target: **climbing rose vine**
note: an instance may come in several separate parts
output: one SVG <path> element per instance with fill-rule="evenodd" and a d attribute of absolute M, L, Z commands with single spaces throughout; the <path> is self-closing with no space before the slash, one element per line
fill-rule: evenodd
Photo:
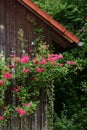
<path fill-rule="evenodd" d="M 21 58 L 15 55 L 17 54 L 13 54 L 6 60 L 7 61 L 3 60 L 3 56 L 4 55 L 0 54 L 0 109 L 2 110 L 0 114 L 0 122 L 3 123 L 15 115 L 16 118 L 16 116 L 23 117 L 29 115 L 31 116 L 35 111 L 38 108 L 40 101 L 39 102 L 40 90 L 43 88 L 48 94 L 48 90 L 50 93 L 50 89 L 54 89 L 52 85 L 55 77 L 58 77 L 63 76 L 68 73 L 70 67 L 75 65 L 75 62 L 73 61 L 68 61 L 61 63 L 61 59 L 63 59 L 63 55 L 61 54 L 50 54 L 45 52 L 47 52 L 47 48 L 46 45 L 40 45 L 44 51 L 43 52 L 44 54 L 41 53 L 37 54 L 32 60 L 31 57 L 26 54 L 22 54 Z M 9 94 L 8 91 L 12 94 L 10 95 L 7 94 Z M 50 88 L 48 87 L 49 85 L 50 87 Z M 32 50 L 31 53 L 33 52 Z"/>

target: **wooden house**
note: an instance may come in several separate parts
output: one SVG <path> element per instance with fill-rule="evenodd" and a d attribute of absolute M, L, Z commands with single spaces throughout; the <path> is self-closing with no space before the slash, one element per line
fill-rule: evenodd
<path fill-rule="evenodd" d="M 0 0 L 0 49 L 5 51 L 6 54 L 10 51 L 12 47 L 15 51 L 16 50 L 20 48 L 20 44 L 18 41 L 18 32 L 19 28 L 23 29 L 24 33 L 24 38 L 28 41 L 29 47 L 30 48 L 32 43 L 35 39 L 36 38 L 34 34 L 34 30 L 37 28 L 42 28 L 45 37 L 45 41 L 50 44 L 55 43 L 59 51 L 64 50 L 68 49 L 66 48 L 71 48 L 79 43 L 79 38 L 78 38 L 66 29 L 66 27 L 65 27 L 53 19 L 51 16 L 44 12 L 35 4 L 30 0 Z"/>
<path fill-rule="evenodd" d="M 45 41 L 50 44 L 55 44 L 55 47 L 56 45 L 58 51 L 64 51 L 77 45 L 80 41 L 78 37 L 77 37 L 66 29 L 66 27 L 65 27 L 56 21 L 49 15 L 45 12 L 40 9 L 37 5 L 32 2 L 32 0 L 0 0 L 0 51 L 3 51 L 5 54 L 6 55 L 10 54 L 12 50 L 15 50 L 17 53 L 21 47 L 20 43 L 18 39 L 18 31 L 19 29 L 23 29 L 24 33 L 24 37 L 27 41 L 28 47 L 27 45 L 27 50 L 28 52 L 31 47 L 32 49 L 32 41 L 33 43 L 36 39 L 36 35 L 34 33 L 35 29 L 43 29 L 43 33 Z M 28 128 L 28 120 L 26 119 L 19 124 L 21 125 L 16 128 L 15 126 L 17 126 L 17 120 L 10 123 L 8 123 L 7 127 L 1 127 L 0 130 L 48 130 L 46 119 L 46 109 L 45 105 L 42 105 L 46 102 L 45 99 L 47 98 L 43 98 L 42 101 L 40 108 L 36 114 L 35 112 L 35 115 L 32 121 L 31 122 L 31 126 L 32 127 Z M 25 127 L 22 126 L 25 125 Z M 12 127 L 13 125 L 14 127 L 14 128 Z"/>

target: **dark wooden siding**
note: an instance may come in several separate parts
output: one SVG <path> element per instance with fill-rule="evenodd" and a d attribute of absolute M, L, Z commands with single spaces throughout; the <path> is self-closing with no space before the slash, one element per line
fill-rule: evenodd
<path fill-rule="evenodd" d="M 36 36 L 34 34 L 34 30 L 37 28 L 44 28 L 43 33 L 44 31 L 45 39 L 49 44 L 50 42 L 50 28 L 40 19 L 32 13 L 29 10 L 16 0 L 0 0 L 0 51 L 3 51 L 6 57 L 11 53 L 12 49 L 16 51 L 18 53 L 21 48 L 21 47 L 20 43 L 18 39 L 18 32 L 19 28 L 23 29 L 24 33 L 24 37 L 27 41 L 27 53 L 32 46 L 31 45 L 31 44 L 36 38 Z M 21 119 L 21 120 L 17 118 L 18 119 L 9 120 L 7 124 L 7 126 L 0 127 L 0 130 L 48 130 L 47 127 L 47 114 L 46 116 L 47 108 L 47 101 L 46 92 L 45 94 L 42 90 L 41 95 L 41 103 L 37 111 L 31 121 L 30 117 L 26 117 L 25 119 Z M 33 21 L 26 18 L 28 17 L 28 16 L 33 19 Z M 36 23 L 38 24 L 35 24 Z"/>
<path fill-rule="evenodd" d="M 44 28 L 44 32 L 45 36 L 47 42 L 50 42 L 50 33 L 49 28 L 42 20 L 38 18 L 25 7 L 16 0 L 0 0 L 0 50 L 1 48 L 5 50 L 6 54 L 10 54 L 8 53 L 10 52 L 12 48 L 17 51 L 18 51 L 20 47 L 20 43 L 19 43 L 17 35 L 19 28 L 23 29 L 24 33 L 24 37 L 28 42 L 28 46 L 27 51 L 31 46 L 31 42 L 35 40 L 35 37 L 34 32 L 35 28 L 42 28 L 40 27 Z M 33 22 L 29 21 L 27 18 L 28 15 L 31 18 L 33 18 Z M 37 21 L 37 25 L 34 25 L 34 19 L 36 23 Z"/>
<path fill-rule="evenodd" d="M 0 2 L 0 50 L 4 50 L 5 52 L 5 2 L 6 1 L 2 0 Z M 2 12 L 3 12 L 3 13 L 2 14 Z"/>

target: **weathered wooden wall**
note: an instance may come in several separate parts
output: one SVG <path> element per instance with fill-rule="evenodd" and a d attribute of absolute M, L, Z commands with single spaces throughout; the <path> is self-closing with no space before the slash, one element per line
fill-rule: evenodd
<path fill-rule="evenodd" d="M 46 41 L 49 43 L 50 41 L 50 28 L 42 21 L 38 18 L 26 8 L 16 0 L 0 0 L 0 51 L 3 51 L 6 57 L 11 53 L 12 49 L 16 51 L 18 53 L 21 48 L 20 41 L 19 43 L 18 36 L 18 32 L 19 28 L 23 29 L 24 33 L 24 37 L 27 41 L 27 53 L 31 47 L 32 49 L 32 44 L 31 46 L 32 41 L 34 41 L 36 37 L 34 34 L 35 27 L 36 28 L 40 28 L 44 27 L 44 32 Z M 10 121 L 10 120 L 8 121 L 7 126 L 0 127 L 0 130 L 48 130 L 47 127 L 47 114 L 46 116 L 47 108 L 47 99 L 46 94 L 42 93 L 41 96 L 41 104 L 38 110 L 35 114 L 31 121 L 31 119 L 28 117 L 24 118 L 26 119 L 14 119 Z M 27 15 L 28 16 L 31 18 L 33 18 L 33 23 L 31 20 L 27 19 Z M 37 25 L 34 25 L 34 19 L 36 23 L 37 21 Z"/>
<path fill-rule="evenodd" d="M 47 102 L 47 98 L 46 93 L 45 94 L 43 90 L 41 93 L 40 99 L 40 103 L 41 102 L 38 109 L 32 117 L 30 116 L 24 117 L 18 118 L 20 117 L 16 118 L 18 117 L 10 119 L 9 119 L 6 125 L 2 126 L 0 126 L 0 130 L 53 130 L 48 128 L 47 119 L 47 106 L 48 106 Z M 12 105 L 14 104 L 9 104 Z"/>
<path fill-rule="evenodd" d="M 28 44 L 27 51 L 31 46 L 32 41 L 34 41 L 36 36 L 34 35 L 34 31 L 37 27 L 38 28 L 44 27 L 44 31 L 46 40 L 48 43 L 50 39 L 50 35 L 49 28 L 45 23 L 38 18 L 25 7 L 16 0 L 0 0 L 0 50 L 4 50 L 6 54 L 10 54 L 8 53 L 10 52 L 12 48 L 17 51 L 20 49 L 20 44 L 18 40 L 18 33 L 17 35 L 19 28 L 23 29 L 25 36 L 24 34 L 24 38 L 28 41 Z M 34 25 L 34 19 L 36 23 L 37 21 L 37 25 Z M 30 20 L 27 19 L 27 16 L 31 17 L 30 18 Z M 32 21 L 33 18 L 33 23 Z"/>

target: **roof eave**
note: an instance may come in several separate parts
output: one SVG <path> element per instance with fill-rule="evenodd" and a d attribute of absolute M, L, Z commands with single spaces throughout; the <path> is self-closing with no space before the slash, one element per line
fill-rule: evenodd
<path fill-rule="evenodd" d="M 78 44 L 80 41 L 81 40 L 72 33 L 66 29 L 66 27 L 56 21 L 51 17 L 53 16 L 51 16 L 45 12 L 43 11 L 35 4 L 30 0 L 17 0 L 20 2 L 29 9 L 37 16 L 47 23 L 47 24 L 59 33 L 71 43 L 73 43 Z"/>

